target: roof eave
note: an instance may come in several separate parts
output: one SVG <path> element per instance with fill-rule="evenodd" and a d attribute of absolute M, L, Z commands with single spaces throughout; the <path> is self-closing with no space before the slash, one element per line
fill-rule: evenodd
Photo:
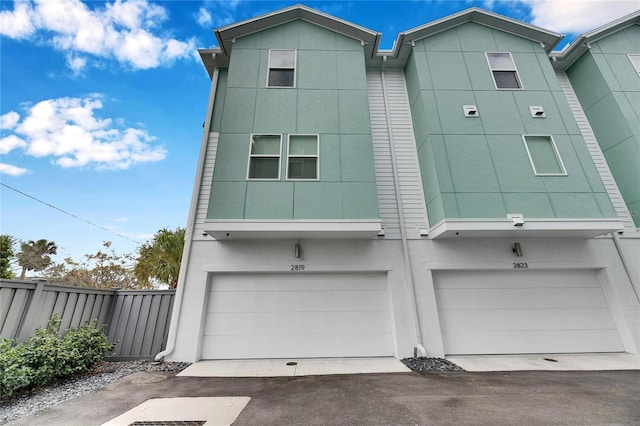
<path fill-rule="evenodd" d="M 565 71 L 589 49 L 589 43 L 593 43 L 610 35 L 634 25 L 640 25 L 640 10 L 620 18 L 591 31 L 580 36 L 572 43 L 559 52 L 553 52 L 549 55 L 552 58 L 554 69 Z"/>
<path fill-rule="evenodd" d="M 236 39 L 300 19 L 317 25 L 357 40 L 362 43 L 368 56 L 373 56 L 378 48 L 381 36 L 379 33 L 307 7 L 302 5 L 295 5 L 280 10 L 219 28 L 214 31 L 223 54 L 228 57 Z"/>
<path fill-rule="evenodd" d="M 397 58 L 408 57 L 409 52 L 416 41 L 426 38 L 470 22 L 476 23 L 540 43 L 547 53 L 551 52 L 554 46 L 565 36 L 497 14 L 473 7 L 404 32 L 399 34 L 394 45 L 394 53 Z"/>

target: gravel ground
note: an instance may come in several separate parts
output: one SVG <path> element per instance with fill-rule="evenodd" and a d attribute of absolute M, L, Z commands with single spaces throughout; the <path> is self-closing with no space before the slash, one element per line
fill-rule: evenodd
<path fill-rule="evenodd" d="M 438 358 L 418 357 L 411 358 L 405 358 L 401 360 L 407 367 L 414 371 L 420 372 L 435 371 L 443 372 L 446 371 L 465 371 L 463 368 L 445 359 Z"/>
<path fill-rule="evenodd" d="M 137 361 L 102 362 L 88 372 L 59 381 L 52 384 L 27 391 L 18 391 L 9 398 L 0 402 L 0 425 L 32 414 L 38 411 L 105 387 L 110 383 L 124 376 L 137 372 L 153 372 L 174 375 L 186 368 L 190 363 L 167 362 L 160 364 L 154 364 L 147 360 L 135 360 Z"/>

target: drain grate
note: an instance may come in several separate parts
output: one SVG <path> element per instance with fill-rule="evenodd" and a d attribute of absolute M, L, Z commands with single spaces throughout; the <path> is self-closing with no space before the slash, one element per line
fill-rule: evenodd
<path fill-rule="evenodd" d="M 551 358 L 543 358 L 543 360 L 550 362 L 559 362 L 555 359 Z"/>
<path fill-rule="evenodd" d="M 165 421 L 135 421 L 128 426 L 203 426 L 206 422 L 206 420 L 198 420 L 176 421 L 169 420 Z"/>

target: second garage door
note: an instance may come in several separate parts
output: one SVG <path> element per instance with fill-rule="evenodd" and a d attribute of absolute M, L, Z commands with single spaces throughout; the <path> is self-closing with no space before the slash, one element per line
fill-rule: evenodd
<path fill-rule="evenodd" d="M 331 274 L 295 273 L 291 274 L 239 274 L 217 275 L 213 277 L 209 296 L 202 350 L 202 359 L 283 358 L 389 356 L 393 356 L 393 337 L 389 297 L 385 274 L 375 273 Z"/>
<path fill-rule="evenodd" d="M 624 350 L 607 302 L 594 270 L 523 270 L 516 271 L 439 271 L 434 273 L 435 289 L 445 354 L 485 354 L 615 352 Z"/>

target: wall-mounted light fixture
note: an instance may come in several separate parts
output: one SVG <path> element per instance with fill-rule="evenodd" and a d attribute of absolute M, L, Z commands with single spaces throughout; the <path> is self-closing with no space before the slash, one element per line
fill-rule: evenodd
<path fill-rule="evenodd" d="M 301 256 L 301 248 L 300 244 L 296 243 L 294 247 L 294 254 L 295 258 L 300 258 Z"/>
<path fill-rule="evenodd" d="M 512 247 L 512 250 L 514 254 L 518 257 L 522 257 L 523 255 L 521 245 L 519 242 L 515 242 Z"/>

